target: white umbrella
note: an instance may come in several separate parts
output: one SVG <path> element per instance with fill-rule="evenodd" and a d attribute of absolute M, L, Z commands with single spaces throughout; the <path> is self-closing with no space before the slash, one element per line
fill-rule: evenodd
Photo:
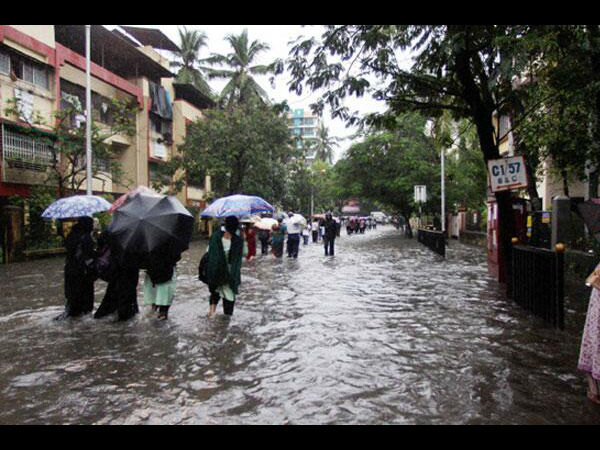
<path fill-rule="evenodd" d="M 273 225 L 278 223 L 279 222 L 275 219 L 271 218 L 263 218 L 259 221 L 254 223 L 254 227 L 265 230 L 272 230 Z"/>

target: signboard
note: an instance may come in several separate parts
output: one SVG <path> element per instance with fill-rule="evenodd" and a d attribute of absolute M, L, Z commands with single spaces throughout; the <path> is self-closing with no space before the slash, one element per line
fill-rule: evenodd
<path fill-rule="evenodd" d="M 426 198 L 426 186 L 424 185 L 415 185 L 414 188 L 414 199 L 415 203 L 424 203 L 427 201 Z"/>
<path fill-rule="evenodd" d="M 522 156 L 511 157 L 488 161 L 488 169 L 492 192 L 496 192 L 504 190 L 523 188 L 527 187 L 528 183 L 524 157 Z"/>

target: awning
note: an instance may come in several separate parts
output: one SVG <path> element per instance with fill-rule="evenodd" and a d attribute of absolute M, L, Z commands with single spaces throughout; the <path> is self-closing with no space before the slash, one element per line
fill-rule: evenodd
<path fill-rule="evenodd" d="M 173 73 L 146 55 L 129 41 L 100 25 L 91 25 L 91 61 L 125 79 L 146 76 L 157 81 L 162 77 L 174 77 Z M 59 43 L 81 55 L 85 55 L 85 25 L 55 25 L 55 39 Z"/>
<path fill-rule="evenodd" d="M 182 99 L 187 101 L 194 106 L 200 109 L 205 109 L 210 108 L 215 106 L 215 102 L 203 93 L 197 88 L 193 85 L 188 83 L 173 83 L 173 87 L 175 92 L 175 99 Z"/>
<path fill-rule="evenodd" d="M 142 45 L 149 45 L 155 48 L 176 52 L 180 51 L 179 47 L 172 41 L 159 29 L 127 26 L 120 25 L 120 27 L 137 39 Z"/>

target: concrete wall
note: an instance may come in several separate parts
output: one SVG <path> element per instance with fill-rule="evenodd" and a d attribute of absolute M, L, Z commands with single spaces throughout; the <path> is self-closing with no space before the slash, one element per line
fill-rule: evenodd
<path fill-rule="evenodd" d="M 12 27 L 23 33 L 28 35 L 32 37 L 53 48 L 55 47 L 55 38 L 54 25 L 9 25 Z"/>
<path fill-rule="evenodd" d="M 550 173 L 550 170 L 552 166 L 552 161 L 548 157 L 542 164 L 543 170 L 543 174 L 540 178 L 541 180 L 537 185 L 538 194 L 543 198 L 543 209 L 548 210 L 552 204 L 552 198 L 558 195 L 564 195 L 563 183 L 561 178 Z M 587 190 L 587 183 L 576 179 L 571 179 L 568 183 L 570 197 L 585 197 Z"/>
<path fill-rule="evenodd" d="M 51 76 L 50 84 L 50 90 L 19 79 L 13 81 L 8 75 L 0 74 L 0 117 L 17 122 L 18 118 L 12 115 L 6 115 L 4 112 L 5 108 L 9 105 L 9 101 L 15 98 L 15 88 L 26 91 L 33 95 L 33 105 L 34 111 L 38 111 L 42 118 L 44 124 L 39 127 L 48 130 L 52 128 L 54 107 L 55 103 L 55 96 L 53 90 L 54 83 Z"/>

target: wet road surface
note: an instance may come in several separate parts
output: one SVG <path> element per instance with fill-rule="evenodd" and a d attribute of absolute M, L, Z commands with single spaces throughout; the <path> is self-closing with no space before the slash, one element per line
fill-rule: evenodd
<path fill-rule="evenodd" d="M 363 235 L 340 236 L 333 259 L 324 256 L 322 245 L 301 246 L 299 259 L 261 257 L 243 266 L 241 291 L 231 321 L 223 316 L 220 304 L 216 318 L 206 318 L 208 290 L 197 278 L 197 265 L 206 243 L 195 241 L 178 266 L 177 294 L 168 322 L 158 322 L 142 304 L 142 274 L 139 292 L 140 314 L 129 323 L 118 323 L 109 318 L 98 321 L 90 317 L 62 322 L 51 320 L 63 310 L 62 257 L 0 267 L 0 424 L 26 423 L 155 424 L 283 424 L 489 424 L 600 424 L 600 409 L 586 400 L 584 378 L 576 369 L 581 330 L 574 326 L 557 332 L 504 298 L 502 287 L 487 275 L 484 251 L 452 241 L 445 261 L 414 240 L 407 240 L 391 227 L 380 227 Z M 96 307 L 102 298 L 106 283 L 96 282 Z M 585 308 L 570 310 L 580 316 Z"/>

